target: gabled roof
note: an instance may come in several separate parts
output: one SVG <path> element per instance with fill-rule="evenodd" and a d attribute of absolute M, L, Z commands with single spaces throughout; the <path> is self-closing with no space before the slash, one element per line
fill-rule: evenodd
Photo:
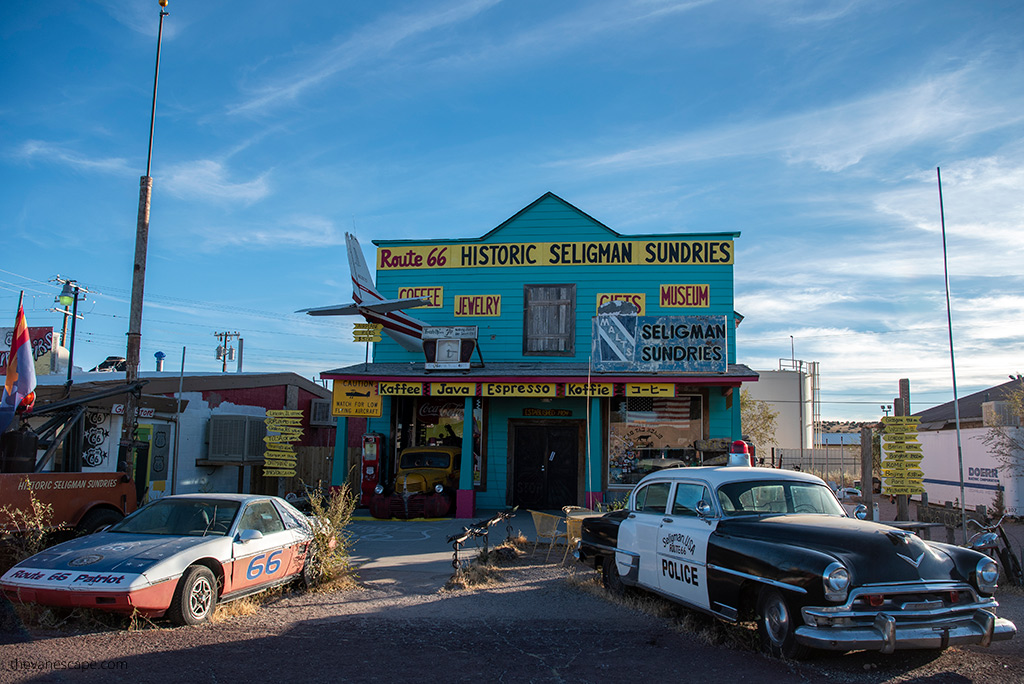
<path fill-rule="evenodd" d="M 591 224 L 597 229 L 608 234 L 609 239 L 656 238 L 664 238 L 668 235 L 683 237 L 690 237 L 699 236 L 711 238 L 728 239 L 739 237 L 740 232 L 736 231 L 715 232 L 677 233 L 670 232 L 654 234 L 624 235 L 610 228 L 577 207 L 551 192 L 546 193 L 482 236 L 474 238 L 444 239 L 438 239 L 372 240 L 373 245 L 419 244 L 425 242 L 435 243 L 456 242 L 460 243 L 485 242 L 512 224 L 538 209 L 542 205 L 556 203 L 577 214 Z"/>
<path fill-rule="evenodd" d="M 975 422 L 982 420 L 982 404 L 986 402 L 1006 400 L 1012 392 L 1024 389 L 1024 381 L 1018 378 L 980 391 L 958 399 L 959 414 L 961 422 L 968 421 Z M 912 415 L 919 417 L 919 424 L 922 429 L 938 430 L 955 422 L 954 402 L 950 401 L 923 411 L 917 412 Z"/>

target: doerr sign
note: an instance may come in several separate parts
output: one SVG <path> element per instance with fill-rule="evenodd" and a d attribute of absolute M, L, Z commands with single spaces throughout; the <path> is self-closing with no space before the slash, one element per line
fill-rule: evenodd
<path fill-rule="evenodd" d="M 727 320 L 725 315 L 697 316 L 651 316 L 599 315 L 593 321 L 593 369 L 598 372 L 619 372 L 626 371 L 649 372 L 686 372 L 723 373 L 727 371 Z"/>

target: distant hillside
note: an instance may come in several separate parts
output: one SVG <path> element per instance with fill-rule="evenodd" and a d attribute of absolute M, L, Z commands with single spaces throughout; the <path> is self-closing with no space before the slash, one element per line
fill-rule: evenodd
<path fill-rule="evenodd" d="M 820 432 L 825 433 L 853 433 L 858 434 L 863 427 L 875 428 L 878 424 L 877 421 L 844 421 L 826 420 L 820 422 Z"/>

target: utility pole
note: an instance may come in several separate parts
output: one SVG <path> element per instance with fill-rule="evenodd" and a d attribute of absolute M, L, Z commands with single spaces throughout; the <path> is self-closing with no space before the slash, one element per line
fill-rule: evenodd
<path fill-rule="evenodd" d="M 227 369 L 227 361 L 235 359 L 235 349 L 230 344 L 232 339 L 240 338 L 240 332 L 218 332 L 214 333 L 220 342 L 216 350 L 216 359 L 222 360 L 222 372 L 226 373 Z"/>
<path fill-rule="evenodd" d="M 152 188 L 151 169 L 158 81 L 164 17 L 170 14 L 164 10 L 169 0 L 157 0 L 160 7 L 155 69 L 146 174 L 140 178 L 139 202 L 137 218 L 137 226 L 126 355 L 126 384 L 131 385 L 138 381 L 141 348 L 141 328 L 150 217 L 150 207 Z M 125 407 L 120 444 L 121 457 L 129 466 L 130 475 L 132 459 L 128 454 L 135 446 L 136 439 L 138 396 L 137 392 L 129 392 L 125 398 Z"/>

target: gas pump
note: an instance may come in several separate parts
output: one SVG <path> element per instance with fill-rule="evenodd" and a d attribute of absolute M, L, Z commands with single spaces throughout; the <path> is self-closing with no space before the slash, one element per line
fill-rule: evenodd
<path fill-rule="evenodd" d="M 368 433 L 363 435 L 360 462 L 361 495 L 360 500 L 360 506 L 368 506 L 377 484 L 381 482 L 382 457 L 384 452 L 384 435 L 377 433 Z"/>
<path fill-rule="evenodd" d="M 752 467 L 756 466 L 756 459 L 754 455 L 746 442 L 742 440 L 734 440 L 731 445 L 728 460 L 728 466 L 747 466 Z"/>

